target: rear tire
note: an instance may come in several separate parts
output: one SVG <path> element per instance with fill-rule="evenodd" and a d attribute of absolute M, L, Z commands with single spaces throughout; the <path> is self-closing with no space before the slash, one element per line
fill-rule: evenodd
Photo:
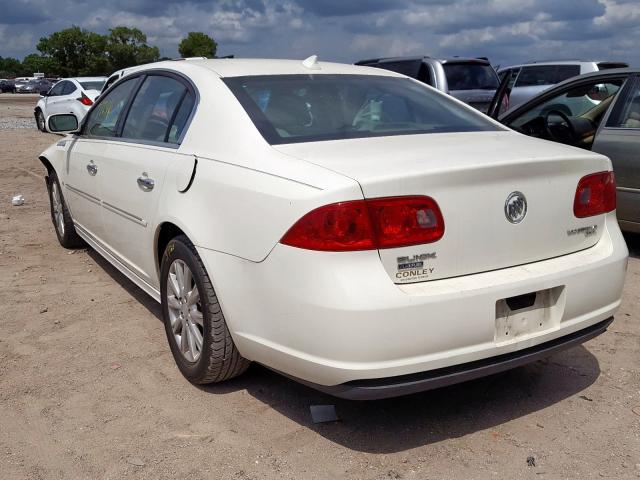
<path fill-rule="evenodd" d="M 61 246 L 68 249 L 82 247 L 86 245 L 76 231 L 59 183 L 56 173 L 51 171 L 48 178 L 47 184 L 50 201 L 51 213 L 51 217 L 57 237 Z"/>
<path fill-rule="evenodd" d="M 251 363 L 241 356 L 236 347 L 231 336 L 211 281 L 195 248 L 186 236 L 180 234 L 169 242 L 162 257 L 160 281 L 163 318 L 168 341 L 176 363 L 182 374 L 191 382 L 195 384 L 217 383 L 230 379 L 243 373 Z"/>

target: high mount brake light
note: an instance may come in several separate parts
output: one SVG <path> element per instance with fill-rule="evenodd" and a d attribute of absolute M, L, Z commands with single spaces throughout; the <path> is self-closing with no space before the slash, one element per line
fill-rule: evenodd
<path fill-rule="evenodd" d="M 580 179 L 576 191 L 574 201 L 574 215 L 579 218 L 589 217 L 609 212 L 616 209 L 616 190 L 614 173 L 611 171 L 606 171 L 587 175 Z"/>
<path fill-rule="evenodd" d="M 350 251 L 392 248 L 435 242 L 444 236 L 444 221 L 440 210 L 435 200 L 426 196 L 403 196 L 341 202 L 320 207 L 305 215 L 289 229 L 282 239 L 280 243 L 300 248 L 324 251 Z"/>

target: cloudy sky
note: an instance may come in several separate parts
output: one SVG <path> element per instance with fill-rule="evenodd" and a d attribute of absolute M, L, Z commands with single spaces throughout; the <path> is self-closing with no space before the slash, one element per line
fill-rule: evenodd
<path fill-rule="evenodd" d="M 124 25 L 138 27 L 148 35 L 149 43 L 159 46 L 163 55 L 175 57 L 180 39 L 189 31 L 205 31 L 219 43 L 218 55 L 234 54 L 240 57 L 302 58 L 318 53 L 321 59 L 348 62 L 370 57 L 420 54 L 433 55 L 488 56 L 494 64 L 503 65 L 535 59 L 573 58 L 623 60 L 640 67 L 640 0 L 191 0 L 0 0 L 0 56 L 22 57 L 34 51 L 39 37 L 74 24 L 103 34 L 111 26 Z"/>

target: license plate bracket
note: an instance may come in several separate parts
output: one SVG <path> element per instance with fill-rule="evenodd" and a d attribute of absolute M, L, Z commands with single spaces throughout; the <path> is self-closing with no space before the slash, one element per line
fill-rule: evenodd
<path fill-rule="evenodd" d="M 493 340 L 497 343 L 513 342 L 558 326 L 560 322 L 564 308 L 564 286 L 551 288 L 523 294 L 498 300 L 496 304 L 495 335 Z"/>

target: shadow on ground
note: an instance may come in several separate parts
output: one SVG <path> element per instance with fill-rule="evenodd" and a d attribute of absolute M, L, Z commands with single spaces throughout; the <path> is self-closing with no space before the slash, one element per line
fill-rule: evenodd
<path fill-rule="evenodd" d="M 595 382 L 600 373 L 598 361 L 585 347 L 579 346 L 530 365 L 481 379 L 411 396 L 379 401 L 359 402 L 338 399 L 309 388 L 255 364 L 242 376 L 219 385 L 193 386 L 213 395 L 222 395 L 244 389 L 252 396 L 285 416 L 336 443 L 357 451 L 373 453 L 393 453 L 466 435 L 474 432 L 493 428 L 511 420 L 529 415 L 579 393 Z M 93 250 L 88 249 L 90 257 L 130 294 L 160 320 L 161 310 L 158 304 Z M 335 404 L 340 422 L 326 424 L 312 424 L 309 408 L 313 404 Z M 640 241 L 633 239 L 636 253 L 640 253 Z"/>

